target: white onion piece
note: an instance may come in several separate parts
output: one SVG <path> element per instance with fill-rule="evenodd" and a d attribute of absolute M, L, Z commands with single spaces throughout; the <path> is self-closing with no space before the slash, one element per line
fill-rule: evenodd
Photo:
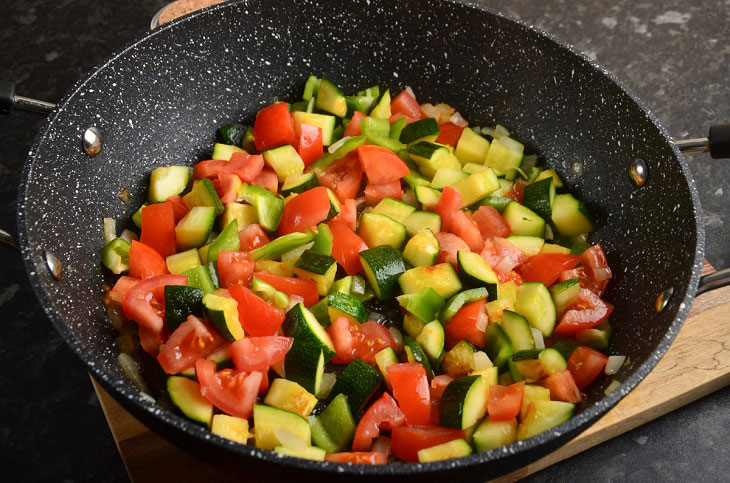
<path fill-rule="evenodd" d="M 410 86 L 406 86 L 405 91 L 406 91 L 415 99 L 416 97 L 414 92 Z"/>
<path fill-rule="evenodd" d="M 329 153 L 333 153 L 340 147 L 348 140 L 352 137 L 351 136 L 347 136 L 342 138 L 338 141 L 328 147 L 328 151 Z"/>
<path fill-rule="evenodd" d="M 476 324 L 476 327 L 481 331 L 486 331 L 488 323 L 488 316 L 486 312 L 482 310 L 479 314 Z"/>
<path fill-rule="evenodd" d="M 601 268 L 593 268 L 592 272 L 594 277 L 596 281 L 600 282 L 612 278 L 612 273 L 610 267 L 603 267 Z"/>
<path fill-rule="evenodd" d="M 106 307 L 106 312 L 109 319 L 113 328 L 118 331 L 121 331 L 125 321 L 126 320 L 120 305 L 113 303 L 107 303 L 105 309 Z"/>
<path fill-rule="evenodd" d="M 280 427 L 276 427 L 273 432 L 275 436 L 281 444 L 283 446 L 294 449 L 303 449 L 310 446 L 309 441 L 304 440 L 285 428 Z"/>
<path fill-rule="evenodd" d="M 482 351 L 478 351 L 473 354 L 473 364 L 474 370 L 481 370 L 493 367 L 493 364 L 486 353 Z"/>
<path fill-rule="evenodd" d="M 626 359 L 626 356 L 619 356 L 613 355 L 608 357 L 608 360 L 604 371 L 606 375 L 612 375 L 616 374 L 623 365 Z"/>
<path fill-rule="evenodd" d="M 438 120 L 440 116 L 440 115 L 439 111 L 431 104 L 429 103 L 425 103 L 420 105 L 421 110 L 423 114 L 427 117 L 434 118 Z"/>
<path fill-rule="evenodd" d="M 121 238 L 131 243 L 131 241 L 137 241 L 139 240 L 138 235 L 134 232 L 128 229 L 124 229 L 120 235 L 120 239 Z"/>
<path fill-rule="evenodd" d="M 384 455 L 389 456 L 391 452 L 391 441 L 389 437 L 384 436 L 380 436 L 376 438 L 371 448 L 371 451 L 386 454 Z"/>
<path fill-rule="evenodd" d="M 330 392 L 336 381 L 336 375 L 333 373 L 324 373 L 322 376 L 322 381 L 320 387 L 320 389 L 316 395 L 317 399 L 324 399 L 328 398 Z"/>
<path fill-rule="evenodd" d="M 497 132 L 500 136 L 510 136 L 510 132 L 504 126 L 497 124 L 495 127 L 495 132 Z"/>
<path fill-rule="evenodd" d="M 113 239 L 117 238 L 116 233 L 116 220 L 113 218 L 104 218 L 103 221 L 104 233 L 104 237 L 105 243 L 110 243 Z"/>
<path fill-rule="evenodd" d="M 459 112 L 455 112 L 450 118 L 449 121 L 454 124 L 460 127 L 467 127 L 469 122 L 465 120 Z"/>
<path fill-rule="evenodd" d="M 499 135 L 493 128 L 485 127 L 481 129 L 481 133 L 484 134 L 491 136 L 493 138 L 497 138 L 500 136 Z"/>
<path fill-rule="evenodd" d="M 397 347 L 396 352 L 400 351 L 403 347 L 403 336 L 401 332 L 398 328 L 394 327 L 390 327 L 389 330 L 395 342 Z"/>
<path fill-rule="evenodd" d="M 541 331 L 534 328 L 531 328 L 531 330 L 535 344 L 535 348 L 539 350 L 545 349 L 545 345 L 543 336 Z"/>
<path fill-rule="evenodd" d="M 156 404 L 156 401 L 151 395 L 144 391 L 141 391 L 139 394 L 141 397 L 149 402 Z"/>
<path fill-rule="evenodd" d="M 604 391 L 604 395 L 608 395 L 620 386 L 621 382 L 614 379 L 606 388 Z"/>
<path fill-rule="evenodd" d="M 149 393 L 150 391 L 139 370 L 139 368 L 135 360 L 128 354 L 124 353 L 120 353 L 117 359 L 124 372 L 139 391 Z"/>

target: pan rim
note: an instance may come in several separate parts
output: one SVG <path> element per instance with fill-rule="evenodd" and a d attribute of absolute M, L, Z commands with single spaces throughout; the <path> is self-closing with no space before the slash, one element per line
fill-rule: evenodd
<path fill-rule="evenodd" d="M 30 150 L 22 171 L 18 193 L 17 227 L 22 256 L 29 280 L 46 315 L 67 344 L 84 363 L 97 381 L 124 407 L 138 417 L 155 419 L 168 429 L 183 433 L 201 443 L 213 445 L 238 455 L 290 467 L 338 474 L 397 476 L 464 469 L 499 460 L 505 456 L 528 452 L 566 435 L 574 435 L 586 429 L 632 390 L 654 367 L 668 349 L 687 316 L 700 279 L 705 245 L 705 234 L 701 206 L 696 184 L 687 163 L 664 126 L 629 87 L 604 67 L 570 44 L 545 31 L 523 21 L 470 1 L 441 0 L 453 7 L 471 9 L 506 20 L 561 47 L 588 64 L 614 84 L 634 102 L 669 144 L 687 180 L 694 211 L 697 242 L 693 267 L 684 299 L 673 301 L 679 308 L 665 335 L 649 356 L 618 388 L 563 424 L 527 440 L 504 447 L 458 459 L 425 464 L 417 463 L 378 466 L 350 465 L 305 460 L 281 455 L 234 443 L 214 435 L 207 430 L 190 422 L 184 418 L 164 409 L 140 395 L 129 382 L 118 378 L 102 364 L 84 350 L 81 341 L 76 337 L 56 311 L 51 297 L 44 287 L 44 268 L 41 254 L 29 247 L 30 236 L 26 210 L 25 197 L 36 155 L 59 115 L 88 82 L 119 57 L 162 32 L 200 17 L 240 5 L 254 3 L 260 0 L 238 0 L 217 5 L 175 20 L 135 39 L 95 66 L 69 89 L 43 124 Z"/>

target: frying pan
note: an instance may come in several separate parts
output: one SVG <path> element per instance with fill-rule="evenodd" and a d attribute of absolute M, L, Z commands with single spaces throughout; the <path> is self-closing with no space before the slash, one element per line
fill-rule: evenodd
<path fill-rule="evenodd" d="M 247 472 L 274 478 L 364 478 L 379 476 L 403 478 L 488 479 L 510 471 L 550 452 L 589 426 L 633 388 L 665 353 L 684 320 L 698 288 L 704 249 L 702 214 L 695 186 L 681 153 L 661 124 L 626 87 L 598 64 L 548 34 L 487 9 L 452 2 L 360 0 L 350 2 L 251 0 L 211 8 L 155 30 L 112 56 L 75 85 L 50 114 L 27 158 L 19 191 L 18 216 L 19 244 L 29 277 L 40 302 L 55 327 L 106 390 L 141 422 L 185 449 Z M 604 397 L 609 378 L 600 379 L 589 391 L 576 416 L 564 424 L 524 442 L 466 458 L 438 463 L 354 467 L 288 458 L 227 441 L 140 396 L 116 362 L 115 335 L 100 304 L 102 284 L 113 280 L 97 261 L 103 238 L 100 219 L 105 216 L 127 221 L 142 202 L 148 174 L 156 166 L 206 159 L 218 125 L 234 120 L 253 121 L 252 115 L 275 97 L 298 99 L 307 74 L 327 77 L 349 90 L 377 84 L 401 88 L 411 85 L 421 102 L 443 101 L 455 106 L 474 125 L 504 124 L 561 175 L 571 190 L 585 200 L 597 219 L 595 239 L 602 242 L 615 276 L 605 296 L 614 304 L 612 352 L 629 355 L 631 363 L 616 375 L 621 387 Z M 94 125 L 104 138 L 101 153 L 91 158 L 81 150 L 81 135 Z M 727 154 L 726 129 L 718 128 L 712 137 L 715 155 Z M 629 178 L 630 167 L 643 166 L 649 173 L 641 187 Z M 705 280 L 700 290 L 728 283 L 727 272 Z M 48 257 L 53 254 L 64 275 L 58 280 L 48 269 Z M 125 186 L 133 196 L 129 207 L 116 198 Z M 654 309 L 658 295 L 665 293 L 663 311 Z"/>

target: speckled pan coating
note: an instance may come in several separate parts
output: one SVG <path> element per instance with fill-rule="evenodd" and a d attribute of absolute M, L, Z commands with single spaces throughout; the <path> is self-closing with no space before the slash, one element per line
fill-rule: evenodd
<path fill-rule="evenodd" d="M 274 478 L 314 476 L 333 479 L 340 474 L 367 477 L 375 475 L 421 478 L 424 473 L 444 479 L 488 479 L 528 463 L 559 446 L 601 416 L 640 381 L 666 351 L 688 313 L 700 274 L 704 244 L 701 208 L 690 172 L 664 128 L 633 94 L 601 66 L 550 35 L 492 11 L 458 3 L 412 0 L 395 2 L 358 0 L 349 2 L 268 0 L 222 5 L 182 19 L 149 34 L 110 58 L 73 87 L 46 123 L 28 157 L 19 194 L 18 230 L 28 274 L 43 307 L 57 329 L 108 391 L 142 422 L 187 449 L 226 465 L 240 463 L 249 474 L 262 473 Z M 217 125 L 234 120 L 252 121 L 254 112 L 274 99 L 298 99 L 307 74 L 325 75 L 348 91 L 374 84 L 413 88 L 420 101 L 453 103 L 474 126 L 501 123 L 561 173 L 573 192 L 586 201 L 597 219 L 597 236 L 606 250 L 615 275 L 606 297 L 618 307 L 611 321 L 615 328 L 614 353 L 627 354 L 632 362 L 615 376 L 624 383 L 607 397 L 602 396 L 609 377 L 591 389 L 577 416 L 566 423 L 525 442 L 462 459 L 439 463 L 355 467 L 299 460 L 235 444 L 211 435 L 208 431 L 140 397 L 116 364 L 115 334 L 106 319 L 100 301 L 102 283 L 112 280 L 97 261 L 103 241 L 101 218 L 108 216 L 127 221 L 141 202 L 150 169 L 172 163 L 192 163 L 209 155 Z M 103 152 L 95 158 L 85 157 L 80 148 L 81 133 L 89 126 L 100 127 L 105 139 Z M 633 157 L 646 159 L 651 175 L 645 188 L 635 188 L 626 173 Z M 63 280 L 53 281 L 41 256 L 45 248 L 58 255 L 64 266 Z M 672 286 L 675 294 L 665 312 L 656 316 L 652 307 L 657 293 Z M 131 207 L 125 206 L 115 196 L 125 186 L 133 194 Z M 574 162 L 583 163 L 583 176 L 571 175 Z"/>

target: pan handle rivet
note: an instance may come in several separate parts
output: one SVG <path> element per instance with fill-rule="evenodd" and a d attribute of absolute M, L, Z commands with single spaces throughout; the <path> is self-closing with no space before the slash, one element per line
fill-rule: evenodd
<path fill-rule="evenodd" d="M 649 172 L 648 167 L 644 161 L 639 158 L 635 158 L 632 162 L 630 166 L 629 175 L 634 184 L 638 187 L 642 187 L 645 183 L 648 177 Z"/>
<path fill-rule="evenodd" d="M 56 280 L 60 280 L 62 275 L 62 268 L 60 260 L 52 253 L 48 250 L 44 250 L 44 254 L 46 261 L 48 267 L 50 272 Z"/>
<path fill-rule="evenodd" d="M 102 137 L 101 133 L 99 129 L 95 127 L 91 127 L 86 129 L 83 135 L 83 140 L 82 142 L 84 151 L 88 156 L 93 157 L 97 155 L 101 152 L 102 146 Z"/>
<path fill-rule="evenodd" d="M 656 300 L 655 305 L 655 309 L 656 313 L 660 313 L 664 311 L 668 304 L 673 294 L 673 288 L 670 287 L 660 293 Z"/>

